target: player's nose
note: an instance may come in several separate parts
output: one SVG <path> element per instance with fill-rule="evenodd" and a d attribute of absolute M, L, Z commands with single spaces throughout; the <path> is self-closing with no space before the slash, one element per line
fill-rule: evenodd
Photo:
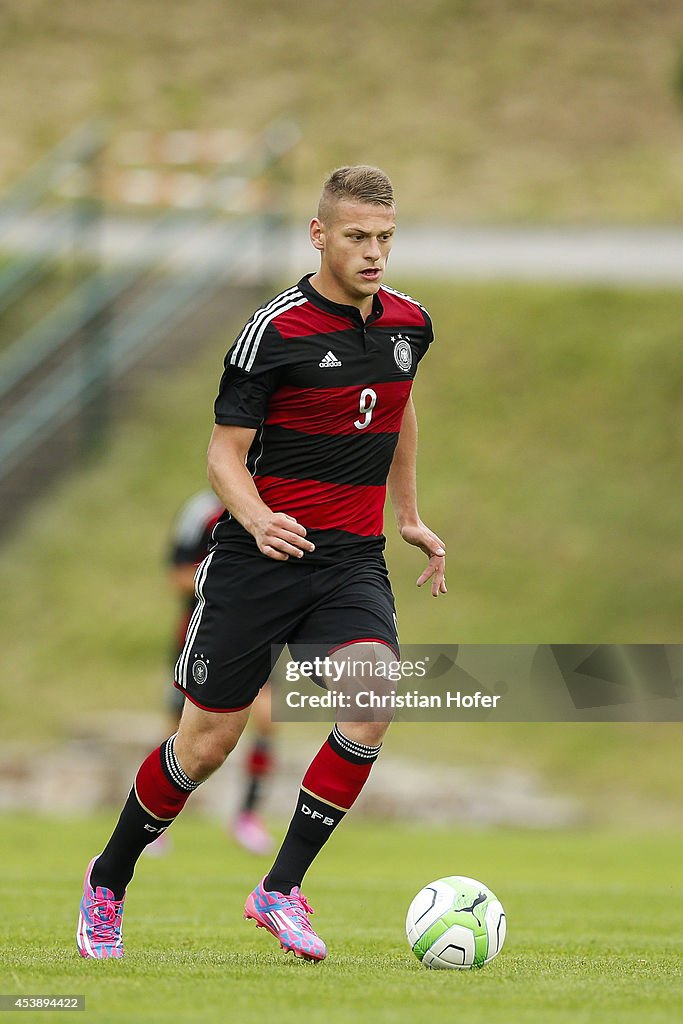
<path fill-rule="evenodd" d="M 370 238 L 367 243 L 365 253 L 366 258 L 374 260 L 378 260 L 381 256 L 381 250 L 379 242 L 376 238 Z"/>

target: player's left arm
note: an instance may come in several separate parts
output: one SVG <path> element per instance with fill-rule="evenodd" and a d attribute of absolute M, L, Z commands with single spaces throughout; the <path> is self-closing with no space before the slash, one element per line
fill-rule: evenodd
<path fill-rule="evenodd" d="M 395 513 L 400 534 L 405 541 L 420 548 L 428 557 L 429 563 L 417 580 L 417 586 L 421 586 L 431 579 L 431 591 L 434 598 L 447 592 L 445 577 L 445 543 L 420 520 L 417 505 L 416 463 L 417 459 L 417 418 L 412 398 L 408 398 L 397 443 L 387 481 L 390 499 Z"/>

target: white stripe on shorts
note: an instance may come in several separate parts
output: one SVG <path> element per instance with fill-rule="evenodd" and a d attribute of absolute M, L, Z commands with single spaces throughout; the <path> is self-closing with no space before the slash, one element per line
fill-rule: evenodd
<path fill-rule="evenodd" d="M 183 688 L 187 689 L 187 667 L 190 653 L 200 626 L 202 614 L 206 603 L 203 591 L 208 571 L 214 553 L 212 550 L 199 566 L 195 578 L 195 591 L 198 601 L 187 629 L 184 645 L 175 667 L 175 681 Z"/>

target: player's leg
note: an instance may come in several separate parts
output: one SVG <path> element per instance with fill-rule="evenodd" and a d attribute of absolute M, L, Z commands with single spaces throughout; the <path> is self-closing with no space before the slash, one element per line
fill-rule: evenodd
<path fill-rule="evenodd" d="M 249 896 L 244 914 L 278 937 L 283 947 L 309 959 L 320 960 L 326 956 L 325 944 L 312 930 L 308 921 L 309 906 L 299 888 L 306 871 L 360 793 L 376 760 L 392 713 L 391 706 L 376 714 L 366 713 L 366 720 L 337 723 L 305 774 L 289 828 L 270 872 Z M 368 663 L 375 668 L 373 675 L 383 688 L 392 673 L 376 669 L 396 661 L 398 648 L 394 602 L 382 555 L 351 559 L 317 571 L 311 583 L 315 603 L 289 642 L 294 658 L 307 660 L 309 651 L 318 648 L 322 639 L 330 641 L 322 650 L 351 667 L 343 685 L 352 690 L 357 684 L 356 662 Z"/>
<path fill-rule="evenodd" d="M 198 601 L 176 669 L 176 686 L 182 689 L 187 698 L 178 731 L 147 757 L 140 767 L 116 827 L 102 854 L 94 859 L 86 873 L 77 938 L 78 949 L 83 956 L 101 958 L 122 956 L 121 917 L 126 886 L 132 877 L 137 860 L 145 846 L 174 821 L 192 792 L 219 766 L 234 747 L 248 719 L 248 709 L 270 672 L 270 635 L 241 596 L 243 566 L 228 553 L 211 552 L 197 573 Z M 264 635 L 261 644 L 256 629 Z"/>
<path fill-rule="evenodd" d="M 167 727 L 170 734 L 177 734 L 185 702 L 185 697 L 183 691 L 170 684 L 167 689 L 166 701 L 167 705 L 168 721 Z M 166 855 L 170 849 L 170 841 L 166 830 L 164 830 L 143 849 L 146 855 L 160 857 Z M 176 658 L 181 654 L 182 646 L 176 653 Z"/>
<path fill-rule="evenodd" d="M 136 863 L 146 846 L 169 827 L 180 813 L 192 792 L 219 767 L 236 744 L 248 718 L 248 709 L 226 714 L 204 711 L 187 701 L 177 733 L 148 755 L 141 765 L 113 832 L 102 853 L 91 861 L 86 872 L 77 932 L 77 945 L 82 956 L 99 959 L 123 957 L 122 918 L 126 888 L 133 875 Z"/>
<path fill-rule="evenodd" d="M 244 786 L 243 797 L 238 811 L 232 824 L 232 832 L 236 840 L 246 849 L 255 854 L 264 855 L 272 851 L 272 840 L 259 813 L 259 809 L 263 796 L 264 784 L 272 770 L 273 762 L 272 750 L 274 730 L 271 714 L 271 687 L 267 683 L 259 693 L 251 708 L 250 723 L 251 737 L 244 770 Z"/>
<path fill-rule="evenodd" d="M 285 839 L 266 880 L 266 888 L 286 892 L 300 885 L 308 868 L 334 830 L 355 802 L 368 779 L 393 713 L 388 709 L 375 721 L 338 721 L 304 775 L 295 812 Z M 346 674 L 336 674 L 335 688 L 347 694 L 355 689 L 361 674 L 354 673 L 354 666 L 388 664 L 396 659 L 394 652 L 382 642 L 358 642 L 346 646 L 338 654 L 337 663 L 340 669 L 348 669 Z M 380 687 L 386 683 L 386 674 L 373 673 L 381 682 Z M 367 689 L 379 685 L 366 679 Z"/>
<path fill-rule="evenodd" d="M 375 721 L 342 722 L 336 725 L 311 763 L 302 781 L 295 811 L 280 849 L 269 873 L 249 896 L 245 909 L 245 917 L 266 928 L 279 939 L 284 949 L 310 960 L 323 960 L 327 953 L 325 944 L 309 925 L 308 916 L 312 909 L 301 892 L 301 884 L 307 870 L 335 829 L 353 805 L 366 783 L 379 752 L 393 712 L 389 708 Z M 383 643 L 362 642 L 345 646 L 344 656 L 353 674 L 353 666 L 357 662 L 367 665 L 395 661 L 396 654 Z M 338 688 L 351 691 L 358 679 L 352 674 L 348 679 L 335 673 Z M 386 672 L 380 677 L 386 683 Z"/>
<path fill-rule="evenodd" d="M 201 709 L 187 701 L 177 732 L 148 755 L 140 767 L 116 827 L 102 854 L 96 859 L 91 872 L 91 884 L 112 890 L 116 899 L 121 899 L 134 870 L 135 864 L 145 846 L 172 823 L 181 811 L 192 792 L 220 766 L 235 746 L 248 720 L 248 709 L 226 714 L 210 712 Z"/>

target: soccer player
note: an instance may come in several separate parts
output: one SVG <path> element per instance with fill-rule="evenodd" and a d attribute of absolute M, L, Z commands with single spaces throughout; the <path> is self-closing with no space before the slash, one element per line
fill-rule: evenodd
<path fill-rule="evenodd" d="M 182 652 L 189 623 L 196 604 L 195 585 L 196 570 L 211 549 L 213 530 L 226 509 L 212 491 L 204 490 L 190 497 L 183 505 L 173 525 L 169 555 L 171 584 L 179 597 L 181 606 L 176 635 L 174 663 Z M 260 691 L 251 707 L 250 724 L 254 733 L 245 762 L 245 787 L 239 810 L 231 824 L 231 831 L 236 841 L 251 853 L 263 856 L 272 850 L 272 840 L 258 811 L 263 792 L 263 785 L 272 768 L 272 739 L 274 731 L 271 715 L 270 686 L 266 685 Z M 174 731 L 178 728 L 185 700 L 184 690 L 171 686 L 169 694 L 168 707 Z M 147 851 L 159 854 L 165 852 L 165 832 L 148 846 Z"/>
<path fill-rule="evenodd" d="M 382 284 L 395 230 L 395 207 L 392 183 L 380 169 L 364 166 L 337 168 L 325 183 L 309 236 L 320 257 L 319 269 L 256 310 L 228 353 L 215 407 L 216 422 L 209 446 L 209 480 L 227 511 L 215 529 L 216 544 L 197 572 L 197 604 L 176 669 L 176 684 L 187 697 L 178 732 L 150 754 L 142 764 L 110 840 L 87 867 L 77 933 L 80 954 L 100 959 L 123 956 L 121 930 L 125 891 L 144 846 L 173 822 L 194 790 L 221 765 L 239 739 L 255 697 L 270 675 L 272 646 L 322 643 L 327 652 L 343 651 L 347 664 L 394 661 L 398 647 L 394 602 L 383 555 L 383 506 L 387 485 L 402 539 L 424 551 L 428 561 L 416 584 L 430 582 L 433 597 L 446 593 L 444 543 L 419 518 L 416 494 L 416 416 L 410 395 L 413 377 L 433 337 L 430 318 L 421 304 Z M 285 950 L 312 961 L 325 959 L 327 947 L 310 925 L 311 908 L 300 889 L 305 872 L 360 793 L 381 748 L 388 721 L 346 721 L 342 715 L 306 771 L 290 825 L 271 869 L 246 899 L 245 916 L 273 933 Z"/>

